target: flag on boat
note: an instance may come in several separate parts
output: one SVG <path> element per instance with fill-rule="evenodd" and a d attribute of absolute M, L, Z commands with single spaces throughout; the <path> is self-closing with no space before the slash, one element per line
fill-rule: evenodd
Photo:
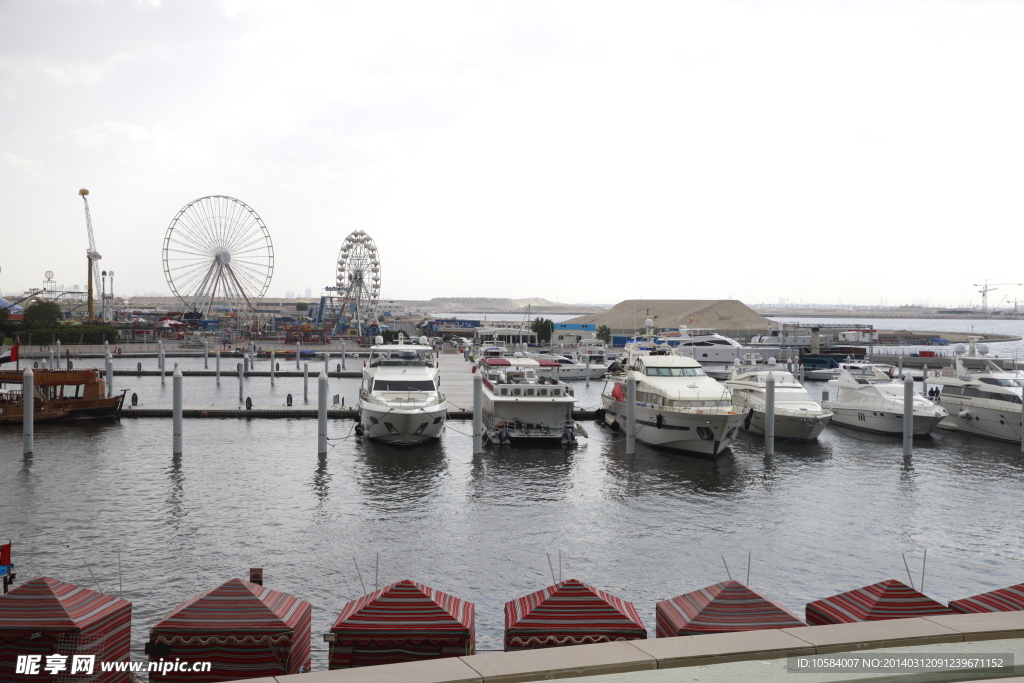
<path fill-rule="evenodd" d="M 163 673 L 159 678 L 170 683 L 193 681 L 229 681 L 300 673 L 300 669 L 309 669 L 311 662 L 311 603 L 245 580 L 235 578 L 183 602 L 151 629 L 146 651 L 152 661 L 166 660 L 188 662 L 212 661 L 211 670 L 205 673 L 188 671 Z"/>
<path fill-rule="evenodd" d="M 330 645 L 329 668 L 336 669 L 471 655 L 475 652 L 475 605 L 411 580 L 402 580 L 348 603 L 331 629 L 335 639 Z"/>
<path fill-rule="evenodd" d="M 657 637 L 662 637 L 797 627 L 806 625 L 795 614 L 778 602 L 759 593 L 739 582 L 729 580 L 660 602 L 656 605 Z"/>
<path fill-rule="evenodd" d="M 81 674 L 71 677 L 72 655 L 94 656 L 93 676 L 83 678 L 98 683 L 111 683 L 125 680 L 125 672 L 100 672 L 100 662 L 128 662 L 129 656 L 132 606 L 130 602 L 49 577 L 39 577 L 21 585 L 0 599 L 0 681 L 7 683 L 52 680 L 76 680 Z M 40 656 L 42 665 L 37 673 L 16 673 L 17 658 L 22 655 Z M 65 655 L 64 669 L 53 676 L 43 669 L 48 656 Z"/>
<path fill-rule="evenodd" d="M 506 603 L 504 649 L 508 651 L 605 642 L 620 640 L 646 639 L 647 632 L 633 604 L 574 579 L 569 579 Z"/>
<path fill-rule="evenodd" d="M 949 602 L 949 607 L 959 613 L 1003 612 L 1024 610 L 1024 583 Z"/>
<path fill-rule="evenodd" d="M 897 580 L 887 580 L 881 582 L 812 602 L 806 604 L 806 618 L 808 624 L 819 625 L 955 614 L 956 612 Z"/>
<path fill-rule="evenodd" d="M 18 362 L 18 351 L 19 345 L 15 344 L 5 352 L 0 353 L 0 364 L 11 362 Z"/>

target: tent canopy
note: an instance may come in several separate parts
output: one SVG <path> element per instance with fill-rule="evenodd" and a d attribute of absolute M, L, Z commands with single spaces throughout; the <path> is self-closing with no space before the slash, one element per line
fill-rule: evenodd
<path fill-rule="evenodd" d="M 344 640 L 426 638 L 460 640 L 475 634 L 475 612 L 473 604 L 410 580 L 403 580 L 347 603 L 331 630 L 338 635 L 339 643 Z"/>
<path fill-rule="evenodd" d="M 657 636 L 661 637 L 796 627 L 806 625 L 795 614 L 779 603 L 749 588 L 737 581 L 726 581 L 657 603 Z"/>
<path fill-rule="evenodd" d="M 584 583 L 576 579 L 569 579 L 506 603 L 505 608 L 505 650 L 647 638 L 646 630 L 633 604 Z"/>
<path fill-rule="evenodd" d="M 1008 611 L 1024 611 L 1024 583 L 1008 587 L 949 602 L 949 607 L 959 613 L 1001 612 Z"/>
<path fill-rule="evenodd" d="M 823 599 L 811 602 L 806 605 L 806 617 L 809 624 L 819 625 L 952 614 L 957 613 L 899 581 L 891 579 Z"/>
<path fill-rule="evenodd" d="M 132 607 L 130 602 L 93 591 L 89 589 L 48 577 L 39 577 L 23 584 L 14 589 L 0 601 L 0 631 L 25 630 L 59 630 L 82 629 L 99 620 L 105 619 L 119 610 Z"/>
<path fill-rule="evenodd" d="M 310 603 L 278 591 L 243 580 L 235 578 L 183 602 L 153 628 L 153 632 L 173 631 L 216 632 L 230 631 L 275 632 L 294 630 L 302 620 L 304 611 L 308 610 Z"/>

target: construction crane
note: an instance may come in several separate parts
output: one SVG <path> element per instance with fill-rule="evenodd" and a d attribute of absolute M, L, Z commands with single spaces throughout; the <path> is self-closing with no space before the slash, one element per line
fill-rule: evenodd
<path fill-rule="evenodd" d="M 88 270 L 87 303 L 87 314 L 89 318 L 93 318 L 95 314 L 94 307 L 94 282 L 98 282 L 100 278 L 99 271 L 98 262 L 102 257 L 96 250 L 90 212 L 87 197 L 89 193 L 88 189 L 83 188 L 78 192 L 84 201 L 89 243 L 87 252 Z"/>
<path fill-rule="evenodd" d="M 974 284 L 971 286 L 980 287 L 979 291 L 982 295 L 982 314 L 988 314 L 988 293 L 991 291 L 995 291 L 1000 286 L 1024 286 L 1020 283 L 994 283 L 990 286 L 987 280 L 982 284 Z"/>

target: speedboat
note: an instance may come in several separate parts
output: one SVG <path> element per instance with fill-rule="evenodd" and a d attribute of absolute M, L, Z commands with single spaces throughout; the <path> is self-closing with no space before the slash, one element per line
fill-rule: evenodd
<path fill-rule="evenodd" d="M 709 376 L 695 359 L 679 355 L 666 346 L 642 341 L 626 343 L 625 357 L 616 359 L 602 395 L 605 422 L 613 429 L 630 429 L 637 441 L 653 446 L 714 457 L 724 452 L 736 438 L 744 417 L 733 410 L 731 392 Z M 636 379 L 635 423 L 628 424 L 627 383 L 629 379 Z"/>
<path fill-rule="evenodd" d="M 400 445 L 414 445 L 438 438 L 443 430 L 447 413 L 447 399 L 439 390 L 440 381 L 438 365 L 432 356 L 433 349 L 423 337 L 418 344 L 383 344 L 383 338 L 378 336 L 363 369 L 359 403 L 360 421 L 356 430 L 369 438 Z"/>
<path fill-rule="evenodd" d="M 713 330 L 690 329 L 685 326 L 680 326 L 678 335 L 666 336 L 666 342 L 675 349 L 677 354 L 694 358 L 702 365 L 709 376 L 718 379 L 727 379 L 731 374 L 735 361 L 744 362 L 754 356 L 759 362 L 766 362 L 773 357 L 781 357 L 782 349 L 778 346 L 764 345 L 746 346 L 735 340 L 721 335 Z"/>
<path fill-rule="evenodd" d="M 903 432 L 904 398 L 904 383 L 891 375 L 891 367 L 867 363 L 841 363 L 839 376 L 827 383 L 837 390 L 836 400 L 823 403 L 824 407 L 833 411 L 832 423 L 874 432 L 897 435 Z M 915 393 L 913 397 L 913 435 L 919 436 L 928 435 L 947 414 L 946 410 L 925 397 Z"/>
<path fill-rule="evenodd" d="M 474 369 L 482 374 L 484 434 L 486 442 L 499 445 L 510 444 L 554 443 L 575 444 L 579 435 L 587 436 L 585 430 L 573 420 L 572 411 L 576 400 L 569 386 L 555 377 L 543 376 L 537 371 L 544 366 L 552 371 L 557 364 L 546 358 L 528 358 L 520 355 L 508 357 L 482 357 Z"/>
<path fill-rule="evenodd" d="M 954 361 L 954 367 L 930 372 L 925 383 L 936 386 L 940 389 L 939 401 L 949 414 L 939 425 L 942 429 L 950 429 L 985 437 L 1015 442 L 1021 441 L 1022 418 L 1022 388 L 1024 384 L 1024 371 L 1003 369 L 990 359 L 984 358 L 972 359 L 983 364 L 981 368 L 968 370 L 959 356 Z"/>
<path fill-rule="evenodd" d="M 768 374 L 772 375 L 775 381 L 774 400 L 775 437 L 780 439 L 815 440 L 831 420 L 833 413 L 813 400 L 807 391 L 791 373 L 773 363 L 765 365 L 736 365 L 730 378 L 725 384 L 731 391 L 736 412 L 745 414 L 743 425 L 745 430 L 760 434 L 765 434 L 767 384 Z"/>

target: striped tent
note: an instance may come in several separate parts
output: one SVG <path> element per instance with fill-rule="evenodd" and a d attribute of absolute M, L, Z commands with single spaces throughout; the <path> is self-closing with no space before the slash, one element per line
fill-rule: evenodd
<path fill-rule="evenodd" d="M 1024 583 L 980 594 L 966 598 L 949 602 L 949 607 L 955 611 L 961 613 L 1024 611 Z"/>
<path fill-rule="evenodd" d="M 402 580 L 346 604 L 331 630 L 337 640 L 330 647 L 329 668 L 334 669 L 462 656 L 475 653 L 475 605 L 411 580 Z"/>
<path fill-rule="evenodd" d="M 545 588 L 505 604 L 505 630 L 504 647 L 506 651 L 647 638 L 647 633 L 633 604 L 577 580 L 570 579 Z"/>
<path fill-rule="evenodd" d="M 667 637 L 806 626 L 796 615 L 779 603 L 749 588 L 737 581 L 729 580 L 660 602 L 656 605 L 657 637 Z"/>
<path fill-rule="evenodd" d="M 94 655 L 94 675 L 99 683 L 128 681 L 126 673 L 110 672 L 101 675 L 99 662 L 129 661 L 132 603 L 69 583 L 46 577 L 40 577 L 22 584 L 0 599 L 0 682 L 32 681 L 36 683 L 51 680 L 52 676 L 41 669 L 41 674 L 15 674 L 18 655 L 37 655 L 42 657 L 41 664 L 45 666 L 47 656 L 56 654 L 65 655 L 67 670 L 58 673 L 68 676 L 73 655 Z"/>
<path fill-rule="evenodd" d="M 806 617 L 808 624 L 819 625 L 954 614 L 954 611 L 897 580 L 887 580 L 806 604 Z"/>
<path fill-rule="evenodd" d="M 287 594 L 236 578 L 185 601 L 151 629 L 147 650 L 151 661 L 158 661 L 213 662 L 210 672 L 172 672 L 159 676 L 160 681 L 177 682 L 225 681 L 299 673 L 302 668 L 309 669 L 311 661 L 311 604 Z"/>

